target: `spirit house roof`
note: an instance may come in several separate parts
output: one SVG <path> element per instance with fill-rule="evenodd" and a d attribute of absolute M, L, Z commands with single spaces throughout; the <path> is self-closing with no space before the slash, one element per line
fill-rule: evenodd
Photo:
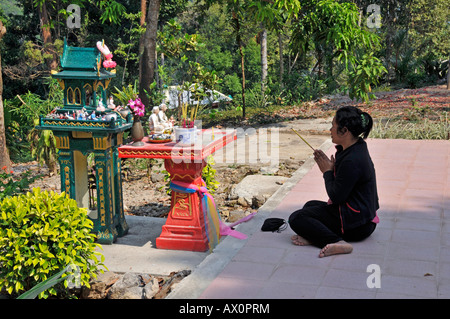
<path fill-rule="evenodd" d="M 102 57 L 100 52 L 97 47 L 86 48 L 84 47 L 76 47 L 68 46 L 65 38 L 64 41 L 64 45 L 63 54 L 60 59 L 62 71 L 52 74 L 52 77 L 59 79 L 80 79 L 99 80 L 108 79 L 116 76 L 115 73 L 108 71 L 102 66 Z"/>
<path fill-rule="evenodd" d="M 94 133 L 98 135 L 115 134 L 131 128 L 133 121 L 133 117 L 129 110 L 121 110 L 121 106 L 116 107 L 111 100 L 107 101 L 106 91 L 112 78 L 116 76 L 115 70 L 109 71 L 105 68 L 111 68 L 116 66 L 115 62 L 111 60 L 112 55 L 104 44 L 100 40 L 95 48 L 72 47 L 67 45 L 66 39 L 64 39 L 64 50 L 60 60 L 62 70 L 52 72 L 52 77 L 56 78 L 64 92 L 63 107 L 57 107 L 46 116 L 40 116 L 40 122 L 36 128 L 44 130 L 48 129 L 60 134 L 79 131 L 86 133 L 90 136 Z M 75 140 L 81 136 L 77 133 Z"/>

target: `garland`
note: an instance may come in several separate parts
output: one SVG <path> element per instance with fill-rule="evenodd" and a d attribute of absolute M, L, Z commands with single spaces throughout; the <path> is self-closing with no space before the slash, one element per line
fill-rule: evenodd
<path fill-rule="evenodd" d="M 204 217 L 206 233 L 209 243 L 210 252 L 219 243 L 220 237 L 228 235 L 240 239 L 246 239 L 248 236 L 231 228 L 237 225 L 252 218 L 257 213 L 255 212 L 230 225 L 226 225 L 221 219 L 216 207 L 214 200 L 207 188 L 205 183 L 202 178 L 202 186 L 178 181 L 172 181 L 170 184 L 170 188 L 174 191 L 182 193 L 193 193 L 198 192 L 201 200 L 202 209 Z"/>

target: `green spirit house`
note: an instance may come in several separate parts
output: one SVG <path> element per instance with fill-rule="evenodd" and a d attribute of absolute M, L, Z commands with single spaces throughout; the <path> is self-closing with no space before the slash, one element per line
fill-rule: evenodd
<path fill-rule="evenodd" d="M 95 165 L 96 207 L 89 210 L 89 217 L 94 223 L 94 231 L 97 235 L 98 243 L 111 244 L 129 231 L 124 217 L 122 191 L 121 162 L 118 156 L 118 148 L 123 142 L 123 132 L 131 128 L 133 120 L 132 115 L 125 112 L 118 112 L 111 105 L 107 105 L 107 99 L 106 90 L 111 80 L 115 75 L 115 70 L 109 71 L 102 66 L 102 55 L 98 48 L 69 47 L 65 39 L 63 55 L 60 60 L 62 71 L 53 73 L 52 77 L 56 78 L 64 91 L 64 107 L 56 109 L 46 116 L 41 116 L 39 124 L 36 128 L 43 130 L 52 130 L 55 136 L 58 152 L 61 180 L 61 190 L 77 201 L 79 207 L 89 208 L 91 200 L 89 189 L 87 156 L 93 153 Z"/>

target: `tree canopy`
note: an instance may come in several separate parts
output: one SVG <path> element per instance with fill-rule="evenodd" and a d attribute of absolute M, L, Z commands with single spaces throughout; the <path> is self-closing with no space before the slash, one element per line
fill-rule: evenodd
<path fill-rule="evenodd" d="M 239 109 L 245 118 L 245 107 L 263 107 L 272 104 L 294 105 L 329 94 L 348 94 L 352 99 L 367 101 L 372 97 L 371 92 L 379 86 L 414 87 L 443 80 L 447 77 L 450 52 L 450 13 L 446 0 L 380 0 L 376 4 L 368 0 L 198 0 L 194 1 L 180 0 L 137 1 L 125 0 L 13 0 L 0 2 L 0 18 L 8 31 L 0 42 L 2 57 L 3 93 L 5 112 L 5 126 L 22 121 L 11 110 L 22 104 L 18 97 L 30 93 L 45 101 L 53 93 L 48 84 L 51 69 L 58 69 L 64 37 L 73 46 L 93 47 L 97 41 L 104 40 L 112 52 L 117 63 L 117 75 L 109 86 L 120 88 L 137 85 L 139 93 L 148 106 L 160 104 L 164 97 L 162 93 L 167 86 L 194 82 L 217 90 L 233 98 L 233 102 L 225 107 Z M 7 139 L 16 134 L 6 130 Z"/>
<path fill-rule="evenodd" d="M 157 33 L 168 32 L 170 21 L 178 21 L 180 28 L 177 32 L 183 35 L 195 36 L 203 47 L 186 57 L 202 64 L 210 71 L 214 70 L 221 79 L 220 90 L 238 99 L 243 87 L 236 86 L 245 74 L 247 91 L 256 90 L 261 81 L 261 56 L 257 49 L 260 44 L 262 26 L 268 30 L 267 78 L 268 88 L 267 94 L 279 94 L 294 98 L 291 103 L 297 102 L 311 95 L 299 93 L 299 86 L 290 82 L 307 75 L 314 82 L 323 81 L 318 95 L 352 90 L 349 76 L 361 64 L 376 66 L 378 70 L 370 79 L 370 87 L 389 82 L 404 85 L 415 85 L 402 82 L 407 78 L 399 68 L 408 62 L 417 66 L 413 71 L 421 82 L 445 77 L 445 67 L 438 63 L 447 61 L 449 53 L 449 14 L 444 0 L 427 1 L 419 0 L 398 1 L 386 0 L 379 2 L 381 27 L 368 29 L 366 21 L 371 14 L 368 10 L 371 1 L 298 0 L 294 1 L 286 0 L 269 1 L 207 0 L 191 2 L 184 0 L 163 0 L 158 10 Z M 17 0 L 2 4 L 0 15 L 9 31 L 2 43 L 5 52 L 3 62 L 6 99 L 10 99 L 20 93 L 30 90 L 44 97 L 48 91 L 43 85 L 43 80 L 58 61 L 64 36 L 74 46 L 93 46 L 97 40 L 104 40 L 112 50 L 118 65 L 118 76 L 113 84 L 118 87 L 140 79 L 142 53 L 142 40 L 146 26 L 141 23 L 141 16 L 148 18 L 148 13 L 155 10 L 146 6 L 146 11 L 140 14 L 142 2 L 122 0 Z M 167 48 L 159 36 L 156 40 L 155 73 L 150 82 L 156 78 L 162 86 L 158 68 L 170 59 L 168 52 L 158 51 Z M 71 13 L 67 10 L 70 3 L 80 7 L 80 26 L 68 29 L 67 20 Z M 181 78 L 165 79 L 173 84 L 181 82 Z M 241 31 L 236 32 L 236 17 L 241 25 Z M 244 61 L 244 74 L 239 66 L 242 56 Z M 241 56 L 236 36 L 240 38 Z M 381 65 L 387 69 L 387 75 L 382 72 Z M 172 61 L 165 67 L 170 68 L 176 62 Z M 226 62 L 232 67 L 223 67 Z M 354 98 L 364 98 L 357 94 Z"/>

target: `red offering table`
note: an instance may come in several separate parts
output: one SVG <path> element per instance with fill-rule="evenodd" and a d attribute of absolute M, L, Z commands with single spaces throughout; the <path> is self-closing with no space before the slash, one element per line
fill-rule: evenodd
<path fill-rule="evenodd" d="M 119 158 L 164 158 L 165 169 L 170 173 L 172 183 L 176 181 L 198 186 L 202 186 L 202 171 L 206 164 L 206 158 L 232 141 L 236 140 L 236 130 L 228 130 L 224 131 L 208 129 L 199 131 L 197 142 L 190 146 L 182 146 L 174 142 L 160 143 L 150 142 L 149 137 L 144 137 L 143 141 L 145 145 L 140 147 L 126 145 L 118 148 Z M 210 248 L 204 217 L 198 192 L 192 193 L 183 193 L 172 191 L 171 208 L 166 223 L 162 228 L 162 233 L 156 240 L 156 247 L 162 249 L 169 249 L 195 251 L 205 251 Z"/>

